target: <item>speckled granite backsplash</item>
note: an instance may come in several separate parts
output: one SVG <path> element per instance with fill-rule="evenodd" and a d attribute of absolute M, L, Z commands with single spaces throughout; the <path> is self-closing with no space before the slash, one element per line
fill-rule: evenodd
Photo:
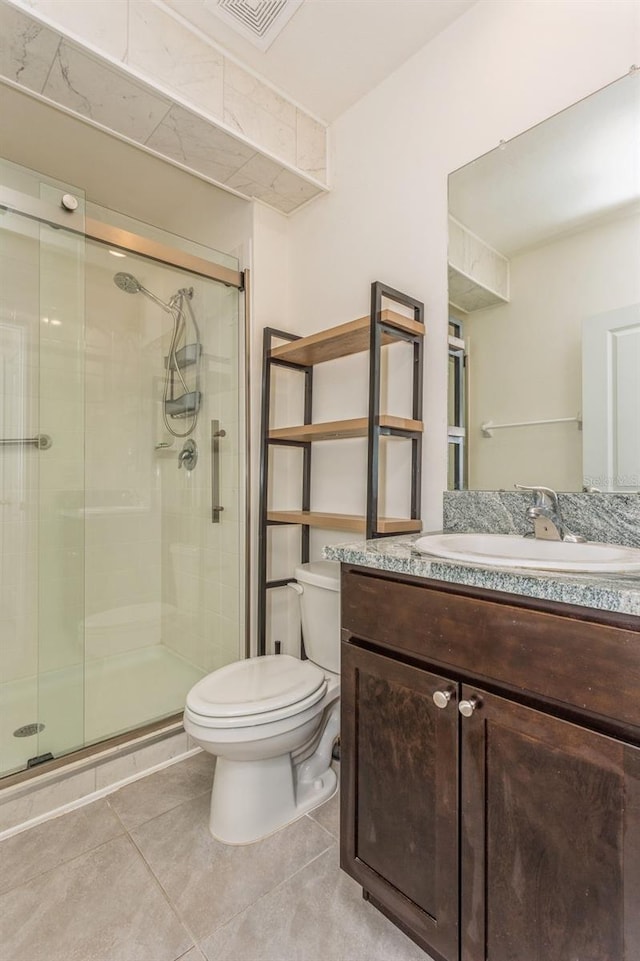
<path fill-rule="evenodd" d="M 611 543 L 640 548 L 640 495 L 616 493 L 558 493 L 563 521 L 567 529 L 592 541 Z M 444 518 L 443 529 L 448 532 L 525 533 L 533 528 L 526 515 L 526 509 L 533 504 L 533 496 L 530 492 L 510 491 L 446 491 L 443 497 Z"/>

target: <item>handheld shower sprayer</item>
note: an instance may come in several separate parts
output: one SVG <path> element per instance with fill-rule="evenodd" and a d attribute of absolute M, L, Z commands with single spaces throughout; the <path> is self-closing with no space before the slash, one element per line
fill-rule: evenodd
<path fill-rule="evenodd" d="M 172 303 L 167 304 L 141 284 L 134 275 L 124 272 L 119 272 L 114 275 L 114 282 L 118 288 L 125 292 L 130 294 L 143 293 L 167 312 L 172 313 Z"/>
<path fill-rule="evenodd" d="M 173 317 L 173 328 L 166 366 L 162 410 L 164 424 L 169 433 L 177 437 L 187 437 L 196 427 L 200 403 L 199 376 L 199 367 L 201 350 L 199 329 L 190 302 L 193 295 L 193 288 L 181 288 L 172 295 L 168 303 L 143 286 L 135 276 L 126 272 L 119 272 L 114 275 L 113 281 L 119 289 L 130 294 L 143 293 Z M 191 319 L 197 340 L 196 361 L 196 390 L 189 389 L 180 368 L 185 365 L 178 358 L 178 344 L 186 328 L 186 321 L 184 307 L 185 302 Z M 169 423 L 168 412 L 171 416 L 189 417 L 189 425 L 185 431 L 178 431 Z M 173 376 L 176 375 L 184 392 L 181 398 L 175 398 L 173 392 Z"/>

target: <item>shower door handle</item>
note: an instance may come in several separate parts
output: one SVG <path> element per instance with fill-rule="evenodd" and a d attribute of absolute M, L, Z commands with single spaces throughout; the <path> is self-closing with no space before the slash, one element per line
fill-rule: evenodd
<path fill-rule="evenodd" d="M 212 523 L 220 523 L 220 513 L 225 509 L 219 504 L 220 494 L 220 450 L 219 439 L 226 436 L 226 430 L 220 429 L 219 420 L 211 420 L 211 470 L 212 492 Z"/>

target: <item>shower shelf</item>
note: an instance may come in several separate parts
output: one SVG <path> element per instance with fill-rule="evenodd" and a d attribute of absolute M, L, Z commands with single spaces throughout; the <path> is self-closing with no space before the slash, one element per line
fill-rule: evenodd
<path fill-rule="evenodd" d="M 182 418 L 197 414 L 200 408 L 201 391 L 191 391 L 180 396 L 174 399 L 168 399 L 165 403 L 166 412 L 170 417 L 177 418 Z"/>
<path fill-rule="evenodd" d="M 175 352 L 175 363 L 170 363 L 170 357 L 165 355 L 165 368 L 178 369 L 183 369 L 197 363 L 200 358 L 202 351 L 202 346 L 199 342 L 186 345 Z"/>

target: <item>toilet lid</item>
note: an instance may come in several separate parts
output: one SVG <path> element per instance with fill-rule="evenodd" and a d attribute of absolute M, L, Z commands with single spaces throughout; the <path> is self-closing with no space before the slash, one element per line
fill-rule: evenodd
<path fill-rule="evenodd" d="M 225 718 L 260 714 L 288 706 L 307 698 L 317 692 L 319 699 L 322 695 L 326 681 L 324 672 L 309 660 L 302 661 L 289 655 L 268 655 L 239 661 L 219 669 L 199 681 L 190 691 L 187 698 L 187 707 L 196 714 Z"/>

